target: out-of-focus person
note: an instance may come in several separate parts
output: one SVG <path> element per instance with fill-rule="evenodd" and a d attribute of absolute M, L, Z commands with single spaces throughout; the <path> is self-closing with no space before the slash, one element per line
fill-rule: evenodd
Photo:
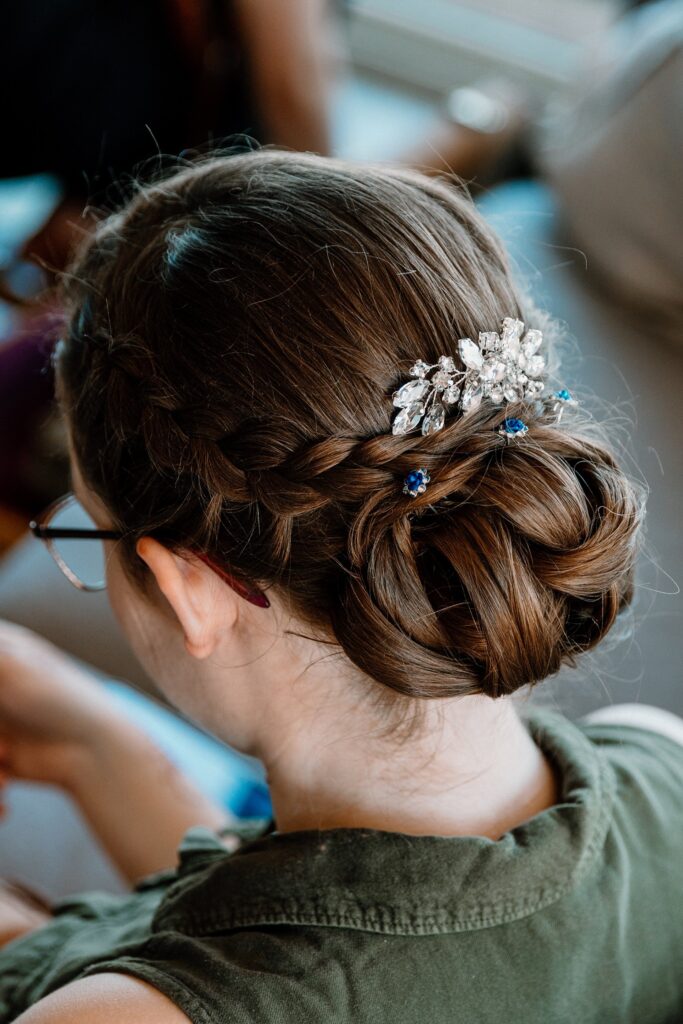
<path fill-rule="evenodd" d="M 15 262 L 0 268 L 0 300 L 22 303 L 15 286 L 29 260 L 44 267 L 48 282 L 67 265 L 74 248 L 96 221 L 88 207 L 115 203 L 150 157 L 175 156 L 228 138 L 232 145 L 266 143 L 325 154 L 330 150 L 329 93 L 342 53 L 335 27 L 335 0 L 51 0 L 27 0 L 3 6 L 0 39 L 0 81 L 5 99 L 2 112 L 4 145 L 0 151 L 0 178 L 14 178 L 48 172 L 57 178 L 63 196 L 43 225 L 25 243 Z M 64 461 L 50 455 L 54 442 L 49 428 L 45 442 L 38 436 L 50 402 L 49 356 L 52 295 L 38 289 L 38 306 L 30 306 L 19 319 L 13 337 L 0 346 L 0 505 L 23 513 L 45 501 L 64 469 Z"/>
<path fill-rule="evenodd" d="M 95 0 L 26 0 L 22 4 L 5 5 L 0 45 L 0 78 L 5 98 L 2 119 L 5 144 L 0 155 L 0 177 L 15 177 L 42 172 L 53 172 L 64 185 L 64 200 L 42 230 L 27 245 L 26 252 L 59 269 L 66 262 L 85 203 L 103 195 L 114 182 L 122 188 L 141 162 L 160 153 L 174 154 L 242 133 L 263 142 L 325 154 L 329 151 L 328 92 L 337 50 L 328 0 Z"/>

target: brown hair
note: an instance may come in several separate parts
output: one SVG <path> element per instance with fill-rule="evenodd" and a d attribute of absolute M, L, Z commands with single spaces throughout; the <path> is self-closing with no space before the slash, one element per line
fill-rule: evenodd
<path fill-rule="evenodd" d="M 247 586 L 276 589 L 303 622 L 339 646 L 366 675 L 407 697 L 434 698 L 483 693 L 496 698 L 547 676 L 601 639 L 631 596 L 632 569 L 642 508 L 641 499 L 583 413 L 567 408 L 561 424 L 539 400 L 448 416 L 443 430 L 433 434 L 391 435 L 392 391 L 405 380 L 416 356 L 434 363 L 441 353 L 457 354 L 457 338 L 497 329 L 505 315 L 527 320 L 499 243 L 463 190 L 408 170 L 372 167 L 271 150 L 208 159 L 143 188 L 122 211 L 103 222 L 67 279 L 69 326 L 59 351 L 58 368 L 75 450 L 86 482 L 108 506 L 115 528 L 125 529 L 124 566 L 143 589 L 148 572 L 133 550 L 138 537 L 151 533 L 175 551 L 202 551 Z M 508 444 L 495 430 L 504 415 L 521 415 L 530 428 L 524 439 Z M 402 494 L 403 476 L 421 465 L 432 474 L 427 492 L 415 498 Z"/>

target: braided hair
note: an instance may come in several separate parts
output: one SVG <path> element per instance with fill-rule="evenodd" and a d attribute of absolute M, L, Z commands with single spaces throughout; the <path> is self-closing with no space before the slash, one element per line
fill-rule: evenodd
<path fill-rule="evenodd" d="M 264 150 L 206 159 L 141 188 L 125 208 L 103 221 L 65 280 L 68 323 L 56 363 L 64 407 L 84 480 L 106 504 L 115 528 L 123 531 L 122 560 L 131 580 L 145 590 L 150 572 L 134 550 L 138 537 L 152 534 L 176 552 L 201 551 L 247 586 L 276 591 L 301 622 L 340 647 L 351 661 L 395 696 L 434 698 L 483 693 L 496 698 L 544 678 L 598 642 L 630 599 L 642 500 L 582 411 L 568 409 L 560 427 L 539 403 L 512 403 L 530 428 L 523 446 L 507 445 L 494 429 L 501 413 L 489 404 L 452 418 L 435 434 L 391 435 L 392 394 L 417 356 L 434 363 L 442 352 L 456 353 L 456 339 L 495 327 L 505 315 L 527 320 L 500 245 L 463 190 L 408 170 L 361 166 L 307 155 Z M 402 477 L 418 464 L 432 477 L 428 492 L 413 499 L 402 494 Z"/>

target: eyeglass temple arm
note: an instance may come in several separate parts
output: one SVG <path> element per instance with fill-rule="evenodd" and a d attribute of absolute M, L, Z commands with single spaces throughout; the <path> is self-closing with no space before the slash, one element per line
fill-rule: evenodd
<path fill-rule="evenodd" d="M 39 539 L 82 539 L 115 540 L 122 538 L 122 533 L 118 531 L 99 530 L 95 529 L 62 528 L 45 526 L 32 520 L 29 524 L 30 531 Z M 219 567 L 205 555 L 200 553 L 199 557 L 215 571 L 238 593 L 249 602 L 264 608 L 270 607 L 270 602 L 263 592 L 247 588 L 230 574 Z"/>
<path fill-rule="evenodd" d="M 118 531 L 112 531 L 81 528 L 62 528 L 46 526 L 40 524 L 32 520 L 29 524 L 29 528 L 34 535 L 42 539 L 95 539 L 100 540 L 109 539 L 113 540 L 120 539 L 121 535 Z"/>

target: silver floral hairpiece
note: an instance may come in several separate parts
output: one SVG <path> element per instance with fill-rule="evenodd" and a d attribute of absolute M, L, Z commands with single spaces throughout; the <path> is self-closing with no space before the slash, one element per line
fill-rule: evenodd
<path fill-rule="evenodd" d="M 485 398 L 498 405 L 540 395 L 546 385 L 540 378 L 545 368 L 545 358 L 537 353 L 542 343 L 542 332 L 532 329 L 525 331 L 525 323 L 510 317 L 503 319 L 500 332 L 480 332 L 477 345 L 469 338 L 458 339 L 458 350 L 465 369 L 457 369 L 453 357 L 443 354 L 434 365 L 419 359 L 409 371 L 413 379 L 402 385 L 393 395 L 393 404 L 400 409 L 392 424 L 392 434 L 406 434 L 421 425 L 422 434 L 435 433 L 443 428 L 447 411 L 458 408 L 464 413 L 475 410 Z"/>

